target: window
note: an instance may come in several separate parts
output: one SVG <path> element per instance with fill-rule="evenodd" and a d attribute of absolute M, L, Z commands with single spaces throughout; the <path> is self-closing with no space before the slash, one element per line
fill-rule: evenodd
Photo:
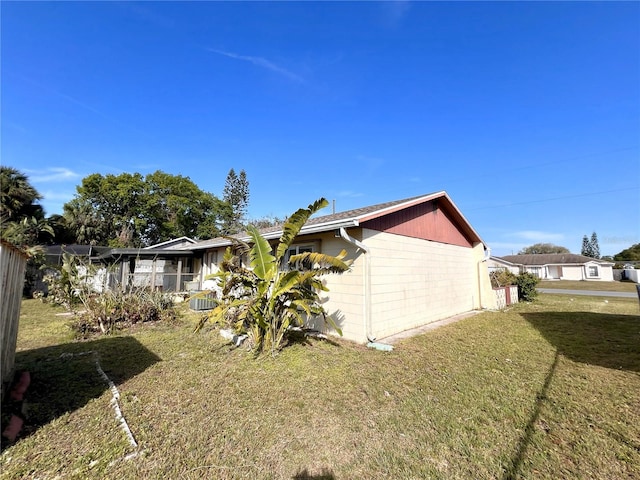
<path fill-rule="evenodd" d="M 598 267 L 596 266 L 589 266 L 588 269 L 588 276 L 591 277 L 597 277 L 599 276 Z"/>
<path fill-rule="evenodd" d="M 542 267 L 528 267 L 529 273 L 530 273 L 539 278 L 542 278 Z"/>
<path fill-rule="evenodd" d="M 304 244 L 292 245 L 287 251 L 285 255 L 284 261 L 285 267 L 283 268 L 288 268 L 288 264 L 291 256 L 309 252 L 317 252 L 318 248 L 316 243 L 310 243 L 308 244 Z"/>

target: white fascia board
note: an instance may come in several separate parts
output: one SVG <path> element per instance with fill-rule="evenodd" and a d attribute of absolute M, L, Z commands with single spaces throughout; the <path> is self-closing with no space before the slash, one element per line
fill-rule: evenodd
<path fill-rule="evenodd" d="M 303 226 L 298 235 L 304 235 L 325 232 L 339 229 L 340 228 L 344 228 L 355 227 L 359 225 L 358 219 L 353 218 L 344 219 L 318 224 Z M 266 239 L 273 239 L 280 238 L 283 232 L 284 231 L 280 230 L 279 231 L 271 232 L 262 236 Z"/>
<path fill-rule="evenodd" d="M 317 224 L 303 226 L 298 235 L 303 235 L 330 231 L 342 228 L 357 227 L 359 224 L 358 220 L 354 218 L 350 218 Z M 200 246 L 196 245 L 190 246 L 189 250 L 197 250 L 210 249 L 232 245 L 231 241 L 225 239 L 218 242 Z M 281 229 L 277 231 L 271 232 L 262 235 L 265 239 L 270 240 L 280 238 L 283 232 Z M 241 241 L 247 242 L 252 239 L 249 236 L 245 236 L 237 239 Z"/>

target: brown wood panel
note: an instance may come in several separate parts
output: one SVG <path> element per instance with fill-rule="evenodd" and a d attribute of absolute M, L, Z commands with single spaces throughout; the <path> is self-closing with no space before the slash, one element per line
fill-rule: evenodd
<path fill-rule="evenodd" d="M 473 243 L 464 231 L 444 209 L 439 208 L 436 200 L 420 204 L 379 217 L 362 223 L 362 227 L 389 233 L 467 247 L 472 247 Z"/>

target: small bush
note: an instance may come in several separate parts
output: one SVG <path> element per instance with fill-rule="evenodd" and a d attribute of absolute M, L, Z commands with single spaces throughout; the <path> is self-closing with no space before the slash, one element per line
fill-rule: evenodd
<path fill-rule="evenodd" d="M 520 300 L 527 301 L 532 301 L 536 298 L 538 293 L 536 287 L 539 282 L 540 282 L 540 278 L 530 273 L 526 272 L 522 273 L 516 277 L 516 283 L 518 287 L 518 295 Z"/>
<path fill-rule="evenodd" d="M 143 289 L 138 289 L 130 292 L 114 291 L 108 291 L 90 296 L 84 303 L 85 309 L 79 316 L 73 327 L 81 338 L 97 333 L 112 334 L 118 329 L 127 328 L 139 323 L 161 321 L 172 321 L 176 319 L 177 315 L 172 299 L 168 295 Z"/>
<path fill-rule="evenodd" d="M 517 276 L 505 268 L 504 268 L 490 272 L 490 277 L 491 283 L 493 288 L 497 288 L 506 286 L 511 285 L 516 285 Z"/>

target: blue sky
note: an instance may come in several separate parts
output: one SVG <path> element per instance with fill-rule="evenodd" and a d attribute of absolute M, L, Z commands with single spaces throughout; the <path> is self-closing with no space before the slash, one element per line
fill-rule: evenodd
<path fill-rule="evenodd" d="M 284 216 L 322 196 L 335 201 L 337 211 L 445 190 L 496 255 L 506 255 L 537 242 L 553 242 L 579 254 L 583 235 L 597 231 L 602 255 L 616 253 L 640 241 L 640 2 L 353 2 L 226 2 L 42 2 L 1 2 L 2 42 L 1 163 L 23 170 L 43 196 L 47 214 L 60 213 L 82 178 L 90 174 L 151 173 L 158 170 L 190 177 L 201 189 L 221 196 L 227 171 L 246 169 L 250 187 L 249 217 Z"/>

